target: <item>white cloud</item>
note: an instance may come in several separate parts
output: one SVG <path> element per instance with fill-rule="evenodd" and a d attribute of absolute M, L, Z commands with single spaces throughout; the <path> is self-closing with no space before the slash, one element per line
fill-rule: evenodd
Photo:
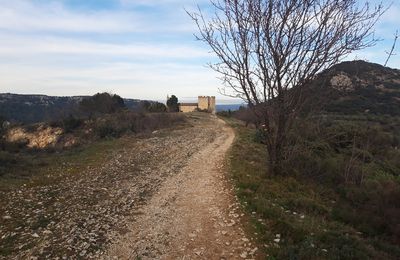
<path fill-rule="evenodd" d="M 159 64 L 150 64 L 120 63 L 106 63 L 86 68 L 57 66 L 49 67 L 51 66 L 9 65 L 0 65 L 0 92 L 37 93 L 41 93 L 53 95 L 63 95 L 92 94 L 101 91 L 110 91 L 128 97 L 154 99 L 162 99 L 168 94 L 173 93 L 181 97 L 187 97 L 196 96 L 202 94 L 217 94 L 215 86 L 218 82 L 214 74 L 209 70 L 201 66 L 185 66 L 181 64 L 173 64 L 169 63 Z"/>
<path fill-rule="evenodd" d="M 36 6 L 29 2 L 25 1 L 13 1 L 2 5 L 0 8 L 0 28 L 3 29 L 17 31 L 27 31 L 31 32 L 38 31 L 76 32 L 90 32 L 103 33 L 110 32 L 117 33 L 138 30 L 141 26 L 138 20 L 134 15 L 130 15 L 123 13 L 102 12 L 90 13 L 76 13 L 66 10 L 61 4 L 53 3 L 46 5 L 42 5 Z"/>
<path fill-rule="evenodd" d="M 27 36 L 5 35 L 0 35 L 0 57 L 26 57 L 40 55 L 76 55 L 85 56 L 90 55 L 138 58 L 162 58 L 160 59 L 171 58 L 189 59 L 211 57 L 207 50 L 192 45 L 172 43 L 130 43 L 126 44 L 110 43 L 58 37 L 42 36 Z"/>
<path fill-rule="evenodd" d="M 77 33 L 119 33 L 142 32 L 189 32 L 194 28 L 193 24 L 182 24 L 180 18 L 185 15 L 183 8 L 169 12 L 163 13 L 163 17 L 152 16 L 151 13 L 143 13 L 133 9 L 102 10 L 92 11 L 79 11 L 68 9 L 60 2 L 51 2 L 44 4 L 34 5 L 33 2 L 24 0 L 12 1 L 0 1 L 0 29 L 23 32 L 51 32 L 64 33 L 68 32 Z M 151 1 L 147 3 L 152 5 Z M 166 22 L 164 18 L 168 18 Z"/>

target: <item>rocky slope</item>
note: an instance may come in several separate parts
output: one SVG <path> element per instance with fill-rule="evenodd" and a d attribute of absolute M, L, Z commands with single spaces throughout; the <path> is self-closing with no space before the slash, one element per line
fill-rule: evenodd
<path fill-rule="evenodd" d="M 311 91 L 307 94 L 311 96 L 310 103 L 315 103 L 317 99 L 326 111 L 331 112 L 349 114 L 355 114 L 359 113 L 380 115 L 385 114 L 395 116 L 400 116 L 400 70 L 394 69 L 363 61 L 351 61 L 338 64 L 320 74 L 316 78 L 310 85 Z"/>

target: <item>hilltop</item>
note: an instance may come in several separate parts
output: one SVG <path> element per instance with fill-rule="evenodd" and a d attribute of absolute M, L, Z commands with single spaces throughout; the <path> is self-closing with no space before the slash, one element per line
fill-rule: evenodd
<path fill-rule="evenodd" d="M 310 84 L 311 91 L 308 93 L 313 93 L 311 101 L 314 105 L 316 100 L 324 104 L 323 109 L 327 112 L 346 114 L 367 114 L 400 116 L 400 70 L 385 67 L 381 65 L 358 60 L 354 61 L 343 62 L 334 66 L 318 75 L 314 81 Z"/>

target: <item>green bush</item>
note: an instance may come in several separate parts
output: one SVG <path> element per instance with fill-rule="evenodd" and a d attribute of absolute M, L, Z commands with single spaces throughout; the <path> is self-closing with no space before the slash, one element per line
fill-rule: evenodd
<path fill-rule="evenodd" d="M 144 108 L 146 112 L 153 113 L 160 113 L 167 112 L 167 107 L 162 103 L 158 102 L 154 102 L 144 101 L 143 104 L 143 108 Z"/>
<path fill-rule="evenodd" d="M 68 133 L 69 133 L 83 125 L 83 119 L 76 118 L 72 116 L 68 116 L 70 117 L 66 118 L 62 121 L 62 125 L 65 132 Z"/>
<path fill-rule="evenodd" d="M 96 134 L 101 138 L 112 137 L 119 137 L 119 131 L 112 126 L 106 124 L 102 124 L 98 126 L 97 126 L 96 130 Z"/>
<path fill-rule="evenodd" d="M 267 134 L 265 130 L 261 128 L 260 128 L 258 129 L 257 129 L 254 135 L 254 142 L 262 144 L 265 144 L 266 140 L 266 136 Z"/>
<path fill-rule="evenodd" d="M 106 114 L 115 113 L 121 111 L 125 106 L 124 101 L 121 97 L 117 95 L 104 92 L 105 93 L 98 93 L 91 97 L 85 98 L 81 101 L 79 105 L 81 110 L 85 113 L 89 114 L 91 116 L 101 114 L 99 115 Z"/>

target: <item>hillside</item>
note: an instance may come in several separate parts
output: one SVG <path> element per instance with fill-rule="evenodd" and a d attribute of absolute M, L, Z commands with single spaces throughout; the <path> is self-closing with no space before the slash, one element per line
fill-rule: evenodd
<path fill-rule="evenodd" d="M 71 114 L 75 115 L 75 114 L 79 113 L 78 103 L 89 96 L 81 96 L 63 97 L 40 95 L 23 95 L 6 93 L 0 94 L 0 116 L 2 116 L 8 120 L 26 123 L 32 123 L 46 121 L 58 120 Z M 133 110 L 137 109 L 140 105 L 141 100 L 131 99 L 124 99 L 125 106 L 130 109 Z"/>
<path fill-rule="evenodd" d="M 385 114 L 395 116 L 400 116 L 400 70 L 388 68 L 378 64 L 370 63 L 363 61 L 351 61 L 338 64 L 320 74 L 311 84 L 311 93 L 315 94 L 312 99 L 321 101 L 325 104 L 322 108 L 327 112 L 331 112 L 345 114 L 369 114 L 380 115 Z"/>
<path fill-rule="evenodd" d="M 271 174 L 268 170 L 266 161 L 268 157 L 262 128 L 249 127 L 249 122 L 255 121 L 249 111 L 243 109 L 232 114 L 236 118 L 247 122 L 227 119 L 235 129 L 237 137 L 229 156 L 230 172 L 238 187 L 237 194 L 251 216 L 257 232 L 264 246 L 264 253 L 274 259 L 400 259 L 400 230 L 399 226 L 400 206 L 400 71 L 363 61 L 342 62 L 318 75 L 303 93 L 306 98 L 304 108 L 306 112 L 296 118 L 291 129 L 288 133 L 283 170 L 283 174 L 277 176 Z"/>

